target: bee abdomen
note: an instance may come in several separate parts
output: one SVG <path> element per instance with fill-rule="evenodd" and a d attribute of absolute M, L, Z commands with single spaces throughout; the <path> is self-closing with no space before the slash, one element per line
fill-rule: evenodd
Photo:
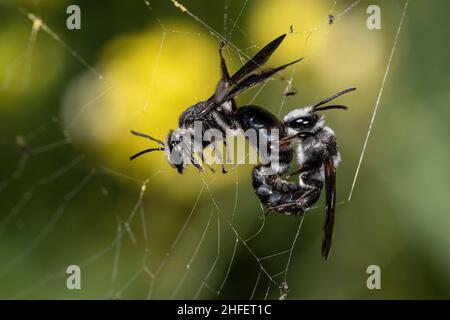
<path fill-rule="evenodd" d="M 301 195 L 304 191 L 302 187 L 295 183 L 284 180 L 277 175 L 268 175 L 264 173 L 265 169 L 263 165 L 259 165 L 254 168 L 252 174 L 252 184 L 255 192 L 262 204 L 268 207 L 276 206 L 284 203 L 288 203 L 293 201 Z"/>
<path fill-rule="evenodd" d="M 236 116 L 242 130 L 246 131 L 250 129 L 254 130 L 258 133 L 258 137 L 262 134 L 262 130 L 265 130 L 264 134 L 268 140 L 267 150 L 270 150 L 269 163 L 264 166 L 267 170 L 270 168 L 273 174 L 283 174 L 288 171 L 293 158 L 293 151 L 290 143 L 286 144 L 280 144 L 276 148 L 272 148 L 272 142 L 279 143 L 279 141 L 287 135 L 287 131 L 283 123 L 279 121 L 277 117 L 261 107 L 254 105 L 248 105 L 237 109 Z M 263 151 L 259 149 L 259 141 L 252 144 L 259 152 Z M 276 154 L 272 153 L 276 150 Z"/>

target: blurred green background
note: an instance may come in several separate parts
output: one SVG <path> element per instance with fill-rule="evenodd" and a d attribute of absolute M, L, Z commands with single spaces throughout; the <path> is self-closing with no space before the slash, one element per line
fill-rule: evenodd
<path fill-rule="evenodd" d="M 150 144 L 129 134 L 131 128 L 164 138 L 184 108 L 210 96 L 219 78 L 218 43 L 211 30 L 229 38 L 241 51 L 228 47 L 224 55 L 234 71 L 253 53 L 280 34 L 294 29 L 267 64 L 274 66 L 302 56 L 306 59 L 266 84 L 238 97 L 239 104 L 256 103 L 281 116 L 289 111 L 311 103 L 349 86 L 359 88 L 339 101 L 351 107 L 350 112 L 327 112 L 327 122 L 337 134 L 343 160 L 338 172 L 338 207 L 333 250 L 329 262 L 319 256 L 324 209 L 313 209 L 305 216 L 288 270 L 289 299 L 361 299 L 450 298 L 449 147 L 449 84 L 448 1 L 411 0 L 352 200 L 346 202 L 402 11 L 404 1 L 346 1 L 268 0 L 180 1 L 194 17 L 174 6 L 171 1 L 0 1 L 0 298 L 78 299 L 83 298 L 157 299 L 178 298 L 278 298 L 289 254 L 301 218 L 271 214 L 264 220 L 261 208 L 251 186 L 251 165 L 233 166 L 227 175 L 198 172 L 191 167 L 181 176 L 168 166 L 162 154 L 152 154 L 130 163 L 127 157 Z M 65 269 L 72 264 L 81 266 L 82 290 L 67 290 Z M 366 29 L 367 6 L 377 4 L 381 7 L 382 30 Z M 76 3 L 81 9 L 81 30 L 66 29 L 66 7 Z M 366 268 L 373 263 L 381 267 L 382 290 L 368 290 Z M 299 94 L 286 98 L 283 94 L 290 82 Z M 258 264 L 262 264 L 277 284 L 271 283 Z M 333 24 L 328 26 L 328 13 L 337 16 Z M 260 230 L 254 238 L 244 241 Z"/>

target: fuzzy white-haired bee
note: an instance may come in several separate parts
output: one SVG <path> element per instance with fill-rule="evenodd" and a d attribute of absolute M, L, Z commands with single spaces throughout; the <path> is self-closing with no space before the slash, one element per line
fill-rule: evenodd
<path fill-rule="evenodd" d="M 257 195 L 262 203 L 267 206 L 267 210 L 292 215 L 301 215 L 317 202 L 325 185 L 326 206 L 323 243 L 322 244 L 322 255 L 327 260 L 331 248 L 336 201 L 336 168 L 341 160 L 333 130 L 325 125 L 324 117 L 316 112 L 332 109 L 339 109 L 346 110 L 347 106 L 339 105 L 323 105 L 336 98 L 355 89 L 356 88 L 348 88 L 321 101 L 315 105 L 293 110 L 284 117 L 283 124 L 287 135 L 280 139 L 280 146 L 293 143 L 299 169 L 296 173 L 299 174 L 298 183 L 289 182 L 278 175 L 267 175 L 263 173 L 264 166 L 260 165 L 253 169 L 253 186 Z"/>

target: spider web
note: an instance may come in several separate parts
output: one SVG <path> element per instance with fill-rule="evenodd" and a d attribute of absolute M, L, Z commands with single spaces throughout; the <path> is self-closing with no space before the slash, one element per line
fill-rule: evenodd
<path fill-rule="evenodd" d="M 109 241 L 98 241 L 93 248 L 83 248 L 81 256 L 71 259 L 83 270 L 92 270 L 95 275 L 102 274 L 99 280 L 110 285 L 95 292 L 94 298 L 186 298 L 193 299 L 204 298 L 243 297 L 237 292 L 224 292 L 231 281 L 240 281 L 235 269 L 240 261 L 247 260 L 253 263 L 252 278 L 245 279 L 248 292 L 243 296 L 249 299 L 286 299 L 299 284 L 290 284 L 289 275 L 306 215 L 297 218 L 289 230 L 275 236 L 283 238 L 279 250 L 272 252 L 264 251 L 258 241 L 264 242 L 263 235 L 268 236 L 264 207 L 260 212 L 258 225 L 244 226 L 240 224 L 240 214 L 242 186 L 236 165 L 228 168 L 228 174 L 234 176 L 234 203 L 225 205 L 220 196 L 221 189 L 214 186 L 221 175 L 198 176 L 198 192 L 183 222 L 162 255 L 153 252 L 151 214 L 155 199 L 149 196 L 153 178 L 166 172 L 159 170 L 142 180 L 100 165 L 93 165 L 88 155 L 72 150 L 72 137 L 66 127 L 60 131 L 60 137 L 53 141 L 37 142 L 44 133 L 59 130 L 60 122 L 55 114 L 49 120 L 26 133 L 1 140 L 0 147 L 7 152 L 19 148 L 21 152 L 14 169 L 0 180 L 0 198 L 8 188 L 17 189 L 20 196 L 8 206 L 3 205 L 0 223 L 0 238 L 21 229 L 20 225 L 28 220 L 39 225 L 30 242 L 21 241 L 20 232 L 13 238 L 18 240 L 1 254 L 0 281 L 4 280 L 25 264 L 45 252 L 45 244 L 52 241 L 52 234 L 64 232 L 62 224 L 66 227 L 65 219 L 74 220 L 69 216 L 83 194 L 101 189 L 98 197 L 104 196 L 107 200 L 112 177 L 130 185 L 135 189 L 134 199 L 127 208 L 120 208 L 108 215 L 109 221 L 98 231 L 111 237 Z M 60 37 L 42 18 L 39 1 L 35 0 L 33 12 L 20 8 L 13 9 L 31 22 L 30 34 L 24 55 L 13 64 L 5 76 L 1 90 L 9 90 L 8 73 L 22 73 L 25 91 L 32 71 L 33 52 L 39 37 L 46 35 L 95 77 L 105 88 L 79 109 L 82 113 L 115 88 L 96 68 L 89 63 L 67 42 Z M 223 8 L 223 32 L 214 29 L 201 17 L 192 12 L 186 2 L 167 0 L 172 9 L 186 15 L 205 30 L 204 35 L 229 44 L 227 49 L 231 58 L 237 57 L 241 65 L 250 58 L 249 50 L 261 48 L 239 23 L 248 9 L 250 0 L 245 0 L 239 3 L 225 0 Z M 7 298 L 47 297 L 45 287 L 54 286 L 62 292 L 66 276 L 64 263 L 63 267 L 51 270 L 44 269 L 33 279 L 8 289 Z M 408 4 L 406 0 L 403 10 L 363 145 L 347 201 L 338 203 L 341 211 L 351 200 L 388 76 Z M 157 56 L 150 78 L 146 102 L 142 107 L 144 112 L 149 111 L 151 95 L 165 43 L 172 33 L 185 33 L 181 30 L 167 29 L 151 1 L 145 0 L 143 4 L 150 19 L 154 19 L 161 29 L 161 38 Z M 38 177 L 30 185 L 24 175 L 33 163 L 52 156 L 52 152 L 68 152 L 67 161 Z M 48 187 L 65 181 L 63 190 L 54 197 L 56 202 L 48 206 L 54 208 L 49 216 L 34 217 L 30 214 L 34 205 L 39 206 L 39 197 Z M 288 94 L 295 86 L 294 81 L 297 67 L 285 72 L 285 91 L 281 93 L 277 114 L 280 118 L 287 110 Z M 330 1 L 330 11 L 335 17 L 335 23 L 339 23 L 361 4 L 359 0 L 339 8 L 339 1 Z M 319 32 L 332 33 L 327 20 L 310 30 L 294 30 L 293 34 L 307 40 Z M 266 88 L 270 79 L 256 89 L 248 102 L 253 103 Z M 235 34 L 242 36 L 250 45 L 241 49 L 232 41 Z M 124 259 L 135 259 L 134 268 L 121 268 Z M 230 5 L 239 5 L 238 14 L 234 18 L 230 13 Z M 75 171 L 79 174 L 75 182 L 64 179 Z M 200 203 L 206 200 L 210 204 L 208 210 L 199 210 Z M 87 221 L 78 221 L 80 230 Z M 324 208 L 314 207 L 310 212 L 315 212 Z M 184 248 L 185 254 L 180 254 L 180 247 Z M 128 254 L 129 247 L 133 249 L 133 254 Z M 90 282 L 98 277 L 92 276 Z"/>

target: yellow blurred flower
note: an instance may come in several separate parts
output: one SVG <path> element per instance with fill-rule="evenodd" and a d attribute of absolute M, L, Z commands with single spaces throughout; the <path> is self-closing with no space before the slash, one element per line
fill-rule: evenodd
<path fill-rule="evenodd" d="M 157 145 L 153 142 L 131 135 L 130 130 L 144 132 L 162 140 L 166 139 L 169 130 L 177 127 L 179 115 L 189 106 L 207 98 L 212 94 L 220 76 L 218 50 L 218 44 L 209 36 L 199 35 L 199 31 L 192 25 L 176 21 L 164 24 L 168 30 L 183 30 L 183 33 L 165 32 L 157 25 L 145 32 L 125 35 L 111 41 L 102 52 L 98 69 L 104 75 L 104 80 L 100 80 L 87 72 L 71 85 L 66 96 L 62 117 L 65 125 L 76 142 L 88 150 L 106 166 L 145 179 L 159 170 L 164 172 L 154 179 L 160 185 L 170 185 L 169 192 L 182 193 L 198 192 L 200 179 L 198 171 L 191 166 L 181 178 L 167 163 L 164 152 L 148 154 L 131 162 L 127 160 L 129 156 L 143 149 Z M 234 181 L 234 175 L 228 177 L 224 180 Z M 196 184 L 191 189 L 188 184 Z"/>

